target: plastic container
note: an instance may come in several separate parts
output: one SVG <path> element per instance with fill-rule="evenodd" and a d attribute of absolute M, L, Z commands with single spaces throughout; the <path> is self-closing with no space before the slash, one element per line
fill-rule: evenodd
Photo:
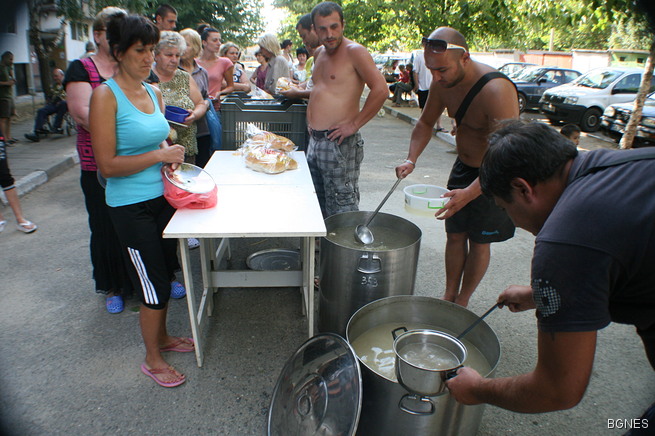
<path fill-rule="evenodd" d="M 184 123 L 184 121 L 189 115 L 189 111 L 179 107 L 175 106 L 171 106 L 167 105 L 165 109 L 165 118 L 170 121 L 178 123 Z"/>
<path fill-rule="evenodd" d="M 223 150 L 236 150 L 247 139 L 246 126 L 250 122 L 262 130 L 283 136 L 293 141 L 299 150 L 305 150 L 308 137 L 306 118 L 307 103 L 285 100 L 267 100 L 245 99 L 235 95 L 231 95 L 221 103 L 221 114 L 223 133 Z"/>
<path fill-rule="evenodd" d="M 408 186 L 404 188 L 405 200 L 405 209 L 412 213 L 424 215 L 434 215 L 439 209 L 440 211 L 449 200 L 448 196 L 444 198 L 440 196 L 450 191 L 448 189 L 434 185 L 418 184 Z"/>

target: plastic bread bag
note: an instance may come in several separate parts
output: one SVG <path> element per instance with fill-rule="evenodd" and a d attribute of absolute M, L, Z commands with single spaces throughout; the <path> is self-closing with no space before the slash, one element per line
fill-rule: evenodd
<path fill-rule="evenodd" d="M 244 145 L 251 146 L 267 146 L 274 149 L 289 152 L 297 150 L 297 146 L 289 139 L 283 136 L 272 133 L 261 129 L 249 122 L 246 126 L 246 134 L 249 138 Z"/>
<path fill-rule="evenodd" d="M 278 93 L 291 90 L 292 86 L 292 84 L 291 80 L 287 77 L 280 77 L 277 79 L 276 86 L 276 93 Z"/>
<path fill-rule="evenodd" d="M 255 86 L 253 90 L 251 91 L 249 95 L 250 95 L 252 99 L 271 100 L 275 99 L 274 98 L 274 97 L 262 89 L 258 87 Z"/>
<path fill-rule="evenodd" d="M 298 168 L 298 163 L 285 152 L 263 146 L 251 146 L 244 149 L 244 160 L 247 167 L 256 171 L 263 172 L 269 174 L 277 174 L 288 170 L 292 170 Z"/>

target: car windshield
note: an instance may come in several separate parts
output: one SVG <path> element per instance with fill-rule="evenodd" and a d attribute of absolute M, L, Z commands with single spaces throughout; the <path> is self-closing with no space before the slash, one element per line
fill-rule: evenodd
<path fill-rule="evenodd" d="M 544 68 L 534 67 L 528 67 L 515 77 L 515 80 L 529 82 L 537 81 L 536 80 L 545 70 Z"/>
<path fill-rule="evenodd" d="M 575 85 L 581 86 L 600 89 L 604 89 L 617 79 L 622 73 L 618 71 L 601 71 L 599 72 L 591 72 L 580 77 L 575 81 Z"/>

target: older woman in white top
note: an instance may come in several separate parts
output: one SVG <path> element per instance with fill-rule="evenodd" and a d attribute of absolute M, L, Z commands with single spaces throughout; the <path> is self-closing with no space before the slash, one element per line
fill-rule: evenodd
<path fill-rule="evenodd" d="M 265 81 L 265 90 L 271 94 L 276 94 L 276 88 L 277 80 L 281 77 L 290 78 L 290 72 L 287 60 L 281 55 L 281 50 L 280 45 L 276 36 L 272 34 L 264 34 L 259 38 L 258 43 L 262 54 L 269 59 L 268 68 Z"/>

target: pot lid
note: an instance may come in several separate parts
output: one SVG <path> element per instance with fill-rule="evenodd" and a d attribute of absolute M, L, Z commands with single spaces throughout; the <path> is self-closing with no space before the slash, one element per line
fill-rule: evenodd
<path fill-rule="evenodd" d="M 167 180 L 177 187 L 191 193 L 203 194 L 212 191 L 216 185 L 211 175 L 201 168 L 197 166 L 187 163 L 182 163 L 172 172 L 169 166 L 164 166 L 164 173 Z"/>
<path fill-rule="evenodd" d="M 246 262 L 249 269 L 262 271 L 271 270 L 284 270 L 288 271 L 293 270 L 300 270 L 301 268 L 300 254 L 298 250 L 278 249 L 269 249 L 254 253 L 247 257 Z"/>
<path fill-rule="evenodd" d="M 361 409 L 362 393 L 361 371 L 354 351 L 344 339 L 336 334 L 327 333 L 315 336 L 306 341 L 288 360 L 279 377 L 272 398 L 268 419 L 268 436 L 277 436 L 301 435 L 306 436 L 316 435 L 327 436 L 335 435 L 346 436 L 355 434 Z"/>

